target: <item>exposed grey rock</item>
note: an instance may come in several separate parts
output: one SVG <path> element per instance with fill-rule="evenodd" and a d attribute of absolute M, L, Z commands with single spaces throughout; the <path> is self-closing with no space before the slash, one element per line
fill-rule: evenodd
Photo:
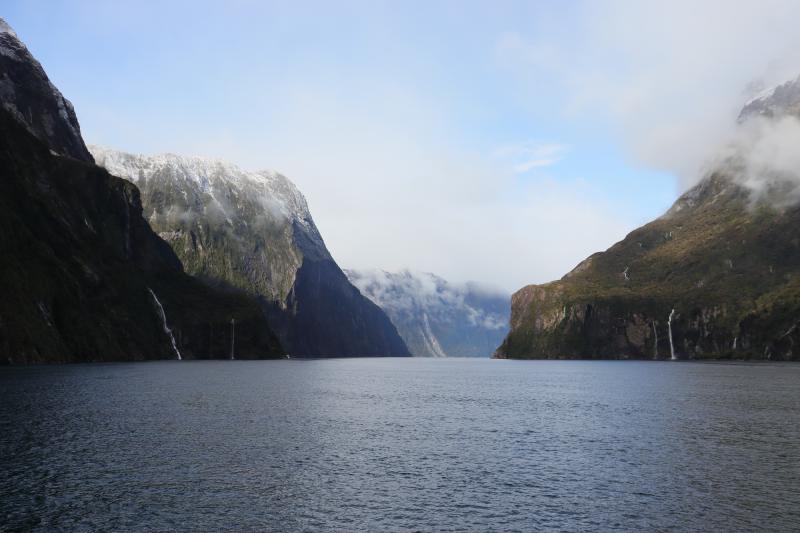
<path fill-rule="evenodd" d="M 91 162 L 92 158 L 87 149 L 81 136 L 79 124 L 72 105 L 50 81 L 40 63 L 35 59 L 6 22 L 0 18 L 0 101 L 3 107 L 35 136 L 44 142 L 56 153 Z"/>

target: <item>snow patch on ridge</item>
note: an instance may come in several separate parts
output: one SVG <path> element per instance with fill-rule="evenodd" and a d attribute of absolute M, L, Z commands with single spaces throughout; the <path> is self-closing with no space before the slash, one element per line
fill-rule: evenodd
<path fill-rule="evenodd" d="M 776 85 L 762 90 L 756 94 L 745 103 L 744 106 L 745 108 L 751 104 L 761 100 L 765 100 L 773 96 L 779 85 Z"/>
<path fill-rule="evenodd" d="M 129 180 L 138 185 L 152 179 L 173 179 L 195 185 L 201 192 L 210 196 L 214 207 L 227 217 L 232 217 L 227 206 L 231 200 L 235 201 L 239 195 L 245 194 L 260 203 L 265 212 L 299 225 L 308 232 L 316 232 L 305 198 L 296 186 L 286 177 L 272 170 L 246 171 L 233 164 L 216 159 L 194 156 L 190 157 L 167 153 L 150 156 L 129 153 L 90 144 L 89 149 L 98 164 L 113 174 Z"/>

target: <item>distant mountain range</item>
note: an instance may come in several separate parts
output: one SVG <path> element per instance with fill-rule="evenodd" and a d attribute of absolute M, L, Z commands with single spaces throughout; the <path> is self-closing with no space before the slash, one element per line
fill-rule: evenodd
<path fill-rule="evenodd" d="M 249 172 L 223 161 L 167 154 L 152 156 L 134 155 L 106 148 L 91 146 L 96 162 L 113 174 L 127 179 L 139 188 L 146 219 L 152 228 L 171 246 L 188 272 L 213 287 L 238 289 L 258 298 L 283 347 L 294 356 L 409 356 L 407 347 L 384 312 L 352 286 L 329 253 L 309 211 L 305 198 L 289 179 L 272 171 Z"/>
<path fill-rule="evenodd" d="M 437 357 L 490 357 L 508 331 L 509 307 L 509 296 L 498 291 L 482 288 L 475 284 L 452 284 L 433 274 L 404 271 L 393 273 L 377 270 L 345 270 L 347 275 L 355 286 L 389 315 L 414 356 Z"/>
<path fill-rule="evenodd" d="M 592 255 L 557 282 L 524 287 L 512 296 L 511 330 L 495 356 L 514 358 L 631 358 L 662 359 L 742 358 L 784 360 L 800 360 L 800 210 L 797 191 L 799 169 L 769 169 L 778 162 L 777 151 L 766 151 L 765 167 L 752 164 L 752 147 L 742 143 L 698 184 L 679 198 L 665 215 L 633 232 L 606 251 Z M 780 128 L 800 126 L 800 79 L 765 91 L 746 104 L 739 115 L 738 128 L 754 137 L 750 143 L 767 142 L 762 135 L 779 136 L 770 142 L 790 143 L 799 137 L 788 135 Z"/>

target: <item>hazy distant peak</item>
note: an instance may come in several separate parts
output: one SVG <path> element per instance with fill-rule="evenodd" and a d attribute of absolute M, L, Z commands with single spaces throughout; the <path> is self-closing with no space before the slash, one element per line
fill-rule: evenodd
<path fill-rule="evenodd" d="M 765 89 L 756 94 L 743 106 L 738 119 L 740 122 L 755 116 L 760 116 L 772 118 L 789 115 L 800 116 L 800 75 L 799 77 Z"/>
<path fill-rule="evenodd" d="M 394 272 L 376 269 L 345 271 L 349 279 L 360 291 L 388 314 L 414 355 L 435 357 L 452 356 L 489 356 L 500 342 L 508 327 L 508 295 L 486 292 L 473 283 L 452 283 L 432 273 L 416 272 L 406 269 Z"/>

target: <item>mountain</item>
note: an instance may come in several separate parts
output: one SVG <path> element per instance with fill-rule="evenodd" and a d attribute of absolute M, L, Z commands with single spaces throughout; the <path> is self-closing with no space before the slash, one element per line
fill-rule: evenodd
<path fill-rule="evenodd" d="M 738 152 L 720 163 L 700 183 L 680 197 L 665 215 L 634 231 L 606 251 L 592 255 L 557 282 L 524 287 L 512 296 L 511 329 L 495 357 L 522 358 L 630 358 L 669 359 L 736 358 L 800 360 L 800 209 L 796 200 L 797 174 L 766 170 L 753 164 L 747 146 L 740 146 Z M 777 129 L 778 119 L 799 126 L 795 117 L 800 109 L 800 81 L 796 80 L 764 92 L 744 105 L 737 127 L 782 134 L 785 122 Z M 778 160 L 771 156 L 766 162 L 774 163 Z"/>
<path fill-rule="evenodd" d="M 413 273 L 407 270 L 395 273 L 376 270 L 346 270 L 347 276 L 360 291 L 384 310 L 392 320 L 414 356 L 437 357 L 458 356 L 489 357 L 500 343 L 508 330 L 508 295 L 484 289 L 474 284 L 453 284 L 431 273 Z"/>
<path fill-rule="evenodd" d="M 773 118 L 789 116 L 796 116 L 800 115 L 800 77 L 777 86 L 766 89 L 747 102 L 742 109 L 739 116 L 740 123 L 750 118 L 757 116 L 768 118 Z"/>
<path fill-rule="evenodd" d="M 34 58 L 9 25 L 0 17 L 0 90 L 0 99 L 3 108 L 34 136 L 43 141 L 57 154 L 69 156 L 82 161 L 93 162 L 81 136 L 79 124 L 72 105 L 50 81 L 40 63 Z"/>
<path fill-rule="evenodd" d="M 257 303 L 243 294 L 213 289 L 185 274 L 180 262 L 168 245 L 153 232 L 143 217 L 138 188 L 96 166 L 82 139 L 73 107 L 50 82 L 42 68 L 7 24 L 0 18 L 0 172 L 0 289 L 0 362 L 12 364 L 178 358 L 230 357 L 231 352 L 242 358 L 281 357 L 282 350 Z"/>
<path fill-rule="evenodd" d="M 379 307 L 363 296 L 348 280 L 328 251 L 310 213 L 305 198 L 289 179 L 272 171 L 249 172 L 225 162 L 195 157 L 184 157 L 168 154 L 153 156 L 135 155 L 95 146 L 90 148 L 99 165 L 137 185 L 141 191 L 145 214 L 151 226 L 169 243 L 188 271 L 212 286 L 233 287 L 258 297 L 284 347 L 294 356 L 407 356 L 408 349 L 389 319 Z"/>

